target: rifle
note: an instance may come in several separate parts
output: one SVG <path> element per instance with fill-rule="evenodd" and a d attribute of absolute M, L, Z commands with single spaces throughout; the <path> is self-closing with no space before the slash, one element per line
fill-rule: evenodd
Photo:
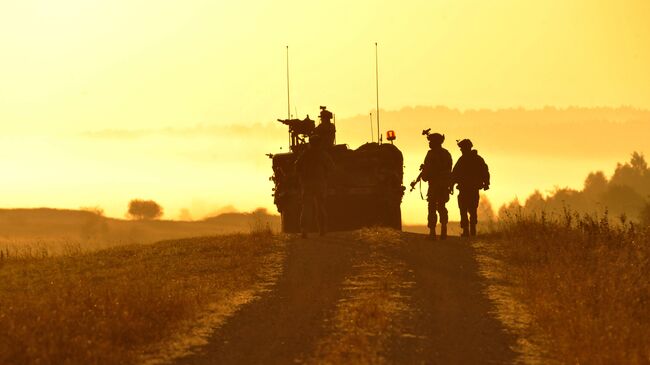
<path fill-rule="evenodd" d="M 415 185 L 422 180 L 422 177 L 424 168 L 424 164 L 421 164 L 419 168 L 420 172 L 416 179 L 411 182 L 410 185 L 411 189 L 410 190 L 411 193 L 415 188 Z M 427 138 L 428 139 L 429 139 L 431 128 L 430 128 L 423 130 L 421 134 Z"/>
<path fill-rule="evenodd" d="M 411 192 L 415 189 L 415 185 L 422 180 L 423 171 L 424 167 L 424 164 L 421 164 L 419 169 L 420 171 L 420 172 L 416 179 L 411 182 L 410 185 L 411 188 L 409 192 Z"/>

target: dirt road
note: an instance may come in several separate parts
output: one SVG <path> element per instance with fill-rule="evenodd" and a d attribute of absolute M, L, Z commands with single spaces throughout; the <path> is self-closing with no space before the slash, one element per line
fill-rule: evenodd
<path fill-rule="evenodd" d="M 323 238 L 293 239 L 286 246 L 286 259 L 282 275 L 272 289 L 260 298 L 243 306 L 210 336 L 207 345 L 196 350 L 194 354 L 177 360 L 176 364 L 279 364 L 304 363 L 487 364 L 513 363 L 516 355 L 511 349 L 516 339 L 507 333 L 492 313 L 494 306 L 482 293 L 484 283 L 478 274 L 473 250 L 469 242 L 454 238 L 444 241 L 428 241 L 425 236 L 411 233 L 368 232 L 336 233 Z"/>

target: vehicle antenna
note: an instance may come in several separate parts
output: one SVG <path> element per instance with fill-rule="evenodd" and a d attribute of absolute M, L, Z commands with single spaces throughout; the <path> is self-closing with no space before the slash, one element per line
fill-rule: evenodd
<path fill-rule="evenodd" d="M 289 72 L 289 47 L 287 44 L 286 49 L 286 53 L 287 79 L 287 111 L 288 111 L 287 115 L 287 119 L 291 119 L 290 110 L 290 101 Z"/>
<path fill-rule="evenodd" d="M 336 114 L 334 113 L 332 114 L 333 120 L 333 125 L 336 126 Z M 334 145 L 336 145 L 336 136 L 335 134 L 334 141 Z"/>
<path fill-rule="evenodd" d="M 376 107 L 377 105 L 376 114 L 377 124 L 378 142 L 381 143 L 380 134 L 381 136 L 379 121 L 380 123 L 379 112 L 379 101 L 378 80 L 378 44 L 379 43 L 375 42 L 376 64 Z"/>
<path fill-rule="evenodd" d="M 286 49 L 286 65 L 287 87 L 287 120 L 291 120 L 290 109 L 290 102 L 289 71 L 289 47 L 287 44 Z M 289 131 L 289 145 L 291 146 L 292 142 L 291 131 Z"/>

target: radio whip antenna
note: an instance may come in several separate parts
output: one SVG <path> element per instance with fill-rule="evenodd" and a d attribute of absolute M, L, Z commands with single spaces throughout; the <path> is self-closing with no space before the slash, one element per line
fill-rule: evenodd
<path fill-rule="evenodd" d="M 287 111 L 288 111 L 287 115 L 287 119 L 291 119 L 290 110 L 290 97 L 289 76 L 289 47 L 287 44 L 286 49 L 286 64 L 287 70 L 286 75 L 287 73 Z"/>
<path fill-rule="evenodd" d="M 377 123 L 378 143 L 381 143 L 380 138 L 380 134 L 381 134 L 380 130 L 379 105 L 379 101 L 378 80 L 378 44 L 379 43 L 375 42 L 376 68 L 376 110 L 377 116 L 376 114 Z"/>

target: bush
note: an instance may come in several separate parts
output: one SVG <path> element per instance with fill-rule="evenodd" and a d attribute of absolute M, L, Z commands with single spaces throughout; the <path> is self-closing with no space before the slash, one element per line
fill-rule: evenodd
<path fill-rule="evenodd" d="M 139 220 L 151 220 L 160 218 L 163 214 L 163 210 L 161 206 L 152 200 L 146 200 L 134 199 L 129 202 L 129 206 L 127 214 L 131 218 Z"/>
<path fill-rule="evenodd" d="M 646 202 L 645 205 L 640 214 L 640 222 L 642 226 L 650 227 L 650 202 Z"/>

